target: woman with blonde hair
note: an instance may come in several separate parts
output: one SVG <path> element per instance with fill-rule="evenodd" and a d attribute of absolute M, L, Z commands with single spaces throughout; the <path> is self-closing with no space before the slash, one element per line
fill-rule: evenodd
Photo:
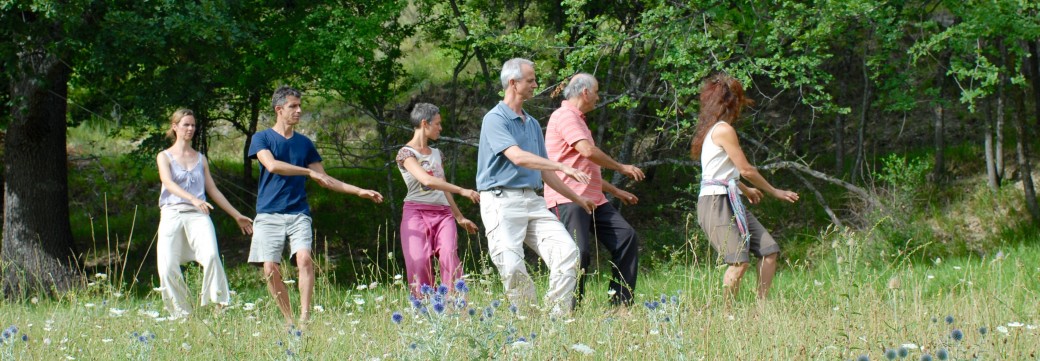
<path fill-rule="evenodd" d="M 727 296 L 737 295 L 742 277 L 749 267 L 750 254 L 759 258 L 757 295 L 759 299 L 766 299 L 775 273 L 779 245 L 755 217 L 744 208 L 740 195 L 746 196 L 751 204 L 756 204 L 761 201 L 763 192 L 781 200 L 793 203 L 800 199 L 797 193 L 775 188 L 750 164 L 740 145 L 733 124 L 738 121 L 743 107 L 754 103 L 745 97 L 743 86 L 737 79 L 725 74 L 717 74 L 708 78 L 701 87 L 699 120 L 690 150 L 692 159 L 701 161 L 702 175 L 697 209 L 698 221 L 712 245 L 728 265 L 723 281 Z M 741 182 L 742 177 L 758 188 L 749 187 Z"/>
<path fill-rule="evenodd" d="M 159 201 L 161 213 L 156 251 L 161 294 L 165 307 L 173 318 L 186 316 L 192 312 L 192 303 L 188 298 L 188 291 L 180 267 L 182 263 L 197 261 L 203 268 L 201 299 L 202 306 L 212 303 L 227 305 L 229 301 L 229 288 L 217 245 L 215 229 L 208 213 L 215 207 L 206 201 L 207 194 L 217 205 L 235 219 L 244 235 L 252 233 L 252 220 L 237 211 L 217 188 L 210 173 L 206 157 L 192 148 L 191 142 L 196 130 L 196 121 L 192 111 L 187 109 L 178 109 L 170 117 L 170 128 L 165 135 L 174 141 L 173 145 L 159 153 L 156 157 L 160 179 L 162 184 Z"/>

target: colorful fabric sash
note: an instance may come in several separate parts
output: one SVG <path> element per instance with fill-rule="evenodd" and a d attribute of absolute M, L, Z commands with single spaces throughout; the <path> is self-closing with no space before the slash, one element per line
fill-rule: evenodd
<path fill-rule="evenodd" d="M 701 186 L 721 186 L 726 187 L 728 197 L 734 216 L 739 233 L 746 243 L 750 238 L 750 234 L 747 223 L 746 210 L 740 198 L 740 194 L 738 190 L 737 178 L 726 180 L 721 180 L 715 179 L 702 181 Z"/>

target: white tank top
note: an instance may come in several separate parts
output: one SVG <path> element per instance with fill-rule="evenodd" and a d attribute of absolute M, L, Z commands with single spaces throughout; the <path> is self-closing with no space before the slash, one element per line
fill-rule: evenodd
<path fill-rule="evenodd" d="M 715 144 L 712 139 L 713 132 L 719 124 L 724 123 L 723 121 L 718 121 L 712 127 L 706 135 L 702 146 L 700 159 L 702 167 L 702 174 L 701 181 L 710 180 L 720 180 L 739 179 L 740 175 L 728 155 L 722 147 Z M 723 186 L 712 185 L 710 186 L 701 186 L 699 196 L 722 195 L 727 193 L 727 189 Z"/>

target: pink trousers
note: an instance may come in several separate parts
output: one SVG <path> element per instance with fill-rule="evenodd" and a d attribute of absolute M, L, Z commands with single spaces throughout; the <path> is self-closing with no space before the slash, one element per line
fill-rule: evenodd
<path fill-rule="evenodd" d="M 440 268 L 441 283 L 452 289 L 453 282 L 461 278 L 462 272 L 457 251 L 457 228 L 449 206 L 433 205 L 405 201 L 401 226 L 401 239 L 404 256 L 408 282 L 414 295 L 420 296 L 420 290 L 422 285 L 438 286 L 434 282 L 431 257 L 436 256 L 439 262 Z"/>

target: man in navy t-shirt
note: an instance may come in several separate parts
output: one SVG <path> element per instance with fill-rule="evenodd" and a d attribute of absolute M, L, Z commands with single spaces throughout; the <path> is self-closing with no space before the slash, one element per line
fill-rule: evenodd
<path fill-rule="evenodd" d="M 313 243 L 310 210 L 306 197 L 305 184 L 309 176 L 325 188 L 342 193 L 353 194 L 380 203 L 383 199 L 380 193 L 341 182 L 326 174 L 319 155 L 312 141 L 305 136 L 295 132 L 294 127 L 300 122 L 302 94 L 298 90 L 285 86 L 276 89 L 272 97 L 272 105 L 276 114 L 276 123 L 272 128 L 253 134 L 248 156 L 259 160 L 261 164 L 254 230 L 248 262 L 263 266 L 263 274 L 267 282 L 269 291 L 276 301 L 288 325 L 293 323 L 293 315 L 286 287 L 279 270 L 287 236 L 290 244 L 290 261 L 295 260 L 299 273 L 299 283 L 301 307 L 300 322 L 308 322 L 315 277 L 311 252 Z"/>

